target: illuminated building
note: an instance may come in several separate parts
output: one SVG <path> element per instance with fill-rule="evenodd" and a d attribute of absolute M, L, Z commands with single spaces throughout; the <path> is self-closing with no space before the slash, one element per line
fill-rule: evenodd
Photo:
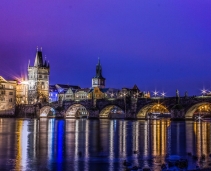
<path fill-rule="evenodd" d="M 112 98 L 117 98 L 118 95 L 120 90 L 118 89 L 113 88 L 109 88 L 105 90 L 104 89 L 105 94 L 105 98 L 109 99 L 111 98 L 114 99 Z"/>
<path fill-rule="evenodd" d="M 102 75 L 102 67 L 100 63 L 100 61 L 98 58 L 98 63 L 96 67 L 96 73 L 95 77 L 92 78 L 92 87 L 96 87 L 103 88 L 105 87 L 105 79 Z"/>
<path fill-rule="evenodd" d="M 89 99 L 88 92 L 89 94 L 90 89 L 86 88 L 88 89 L 79 89 L 75 91 L 75 100 L 84 100 Z"/>
<path fill-rule="evenodd" d="M 118 95 L 120 91 L 119 89 L 109 88 L 105 88 L 93 87 L 95 88 L 91 88 L 89 91 L 88 98 L 90 99 L 94 98 L 92 99 L 112 99 L 117 98 Z"/>
<path fill-rule="evenodd" d="M 58 101 L 58 91 L 55 85 L 50 85 L 49 88 L 49 101 L 50 103 Z"/>
<path fill-rule="evenodd" d="M 151 96 L 150 97 L 150 92 L 148 91 L 149 92 L 144 92 L 143 94 L 145 99 L 146 98 L 150 98 Z"/>
<path fill-rule="evenodd" d="M 28 66 L 28 79 L 29 87 L 28 96 L 29 104 L 32 104 L 38 102 L 48 102 L 49 100 L 49 80 L 50 68 L 49 61 L 47 64 L 47 60 L 43 61 L 42 53 L 42 49 L 40 50 L 39 51 L 37 47 L 36 57 L 35 58 L 34 66 Z"/>
<path fill-rule="evenodd" d="M 132 89 L 130 88 L 123 88 L 119 91 L 118 96 L 118 98 L 123 98 L 125 96 L 130 96 L 134 98 L 150 98 L 150 93 L 148 92 L 140 91 L 140 89 L 136 86 L 138 85 L 134 85 Z"/>
<path fill-rule="evenodd" d="M 17 82 L 15 81 L 8 81 L 4 79 L 4 78 L 0 76 L 0 112 L 1 114 L 1 110 L 4 114 L 6 113 L 10 113 L 10 109 L 11 111 L 11 113 L 15 105 L 16 92 L 16 88 Z M 6 112 L 7 111 L 9 112 Z"/>
<path fill-rule="evenodd" d="M 75 98 L 75 92 L 80 89 L 82 89 L 78 86 L 72 85 L 60 84 L 56 84 L 55 87 L 57 88 L 58 92 L 59 99 L 58 99 L 60 102 L 74 100 Z"/>
<path fill-rule="evenodd" d="M 98 99 L 104 99 L 106 97 L 106 93 L 105 92 L 109 89 L 107 88 L 103 88 L 95 87 L 92 89 L 90 89 L 89 96 L 89 98 Z"/>
<path fill-rule="evenodd" d="M 18 83 L 16 87 L 16 104 L 28 104 L 28 82 L 26 81 L 22 81 Z"/>

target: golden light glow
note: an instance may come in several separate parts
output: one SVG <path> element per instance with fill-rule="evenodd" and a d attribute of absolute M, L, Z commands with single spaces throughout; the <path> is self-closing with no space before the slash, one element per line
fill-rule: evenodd
<path fill-rule="evenodd" d="M 20 84 L 29 84 L 28 81 L 21 81 Z"/>
<path fill-rule="evenodd" d="M 198 107 L 194 113 L 195 114 L 211 114 L 211 105 L 210 105 L 204 104 L 206 105 L 202 105 Z"/>
<path fill-rule="evenodd" d="M 166 109 L 167 108 L 162 105 L 158 104 L 157 104 L 153 106 L 149 109 L 148 113 L 168 113 L 170 112 Z"/>

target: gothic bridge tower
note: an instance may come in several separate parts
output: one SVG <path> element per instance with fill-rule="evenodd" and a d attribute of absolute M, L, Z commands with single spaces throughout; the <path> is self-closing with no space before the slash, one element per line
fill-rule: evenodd
<path fill-rule="evenodd" d="M 28 69 L 28 84 L 29 82 L 28 96 L 29 104 L 33 104 L 37 102 L 48 102 L 49 100 L 49 82 L 50 66 L 49 62 L 43 60 L 42 51 L 42 47 L 39 51 L 37 47 L 37 50 L 35 58 L 34 66 L 30 66 L 30 64 L 29 62 Z"/>
<path fill-rule="evenodd" d="M 102 75 L 102 67 L 100 63 L 100 59 L 98 57 L 98 63 L 96 67 L 96 73 L 95 77 L 92 78 L 92 87 L 106 88 L 105 87 L 105 79 Z"/>

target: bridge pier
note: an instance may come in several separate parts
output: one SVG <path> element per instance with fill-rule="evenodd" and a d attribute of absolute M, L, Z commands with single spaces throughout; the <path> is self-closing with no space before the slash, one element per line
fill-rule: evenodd
<path fill-rule="evenodd" d="M 173 108 L 171 111 L 171 120 L 185 120 L 185 110 L 181 108 L 182 109 L 175 108 L 177 109 Z"/>
<path fill-rule="evenodd" d="M 89 114 L 88 118 L 92 119 L 96 119 L 99 118 L 99 110 L 89 110 Z"/>

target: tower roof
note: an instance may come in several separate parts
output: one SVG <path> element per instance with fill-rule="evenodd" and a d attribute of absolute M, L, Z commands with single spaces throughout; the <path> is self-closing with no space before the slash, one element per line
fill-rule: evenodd
<path fill-rule="evenodd" d="M 100 63 L 100 59 L 98 57 L 98 63 L 96 67 L 96 74 L 94 78 L 105 79 L 102 75 L 102 67 Z"/>
<path fill-rule="evenodd" d="M 1 75 L 0 78 L 0 83 L 6 83 L 7 82 Z"/>
<path fill-rule="evenodd" d="M 135 84 L 132 89 L 132 90 L 139 91 L 140 91 L 137 85 Z"/>
<path fill-rule="evenodd" d="M 37 51 L 36 54 L 34 65 L 36 67 L 42 67 L 43 65 L 42 51 Z"/>

